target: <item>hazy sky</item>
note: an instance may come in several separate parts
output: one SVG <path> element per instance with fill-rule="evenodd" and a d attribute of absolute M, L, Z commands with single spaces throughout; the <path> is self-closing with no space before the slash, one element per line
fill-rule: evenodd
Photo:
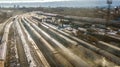
<path fill-rule="evenodd" d="M 47 6 L 56 7 L 94 7 L 99 6 L 103 7 L 107 6 L 107 0 L 0 0 L 0 5 L 9 7 L 10 6 L 14 6 L 12 5 L 17 4 L 23 6 L 32 6 L 30 7 L 34 6 L 38 6 L 49 7 Z M 112 6 L 116 6 L 120 5 L 120 0 L 111 0 L 113 1 Z M 30 2 L 36 2 L 34 3 L 28 3 Z M 60 2 L 62 1 L 67 1 L 65 2 Z M 59 2 L 54 2 L 57 1 Z M 25 2 L 27 3 L 22 3 Z"/>
<path fill-rule="evenodd" d="M 61 1 L 83 1 L 87 2 L 91 1 L 94 2 L 99 1 L 97 2 L 102 1 L 108 1 L 106 0 L 0 0 L 0 3 L 12 3 L 16 2 L 14 3 L 19 2 L 48 2 Z M 120 1 L 120 0 L 111 0 L 114 1 Z"/>
<path fill-rule="evenodd" d="M 48 2 L 61 1 L 100 1 L 98 0 L 0 0 L 0 2 L 6 2 L 4 3 L 9 2 L 7 3 L 12 2 Z M 105 0 L 103 0 L 103 1 L 104 1 Z"/>
<path fill-rule="evenodd" d="M 1 3 L 6 3 L 7 2 L 7 3 L 11 3 L 11 2 L 54 2 L 54 1 L 75 1 L 75 0 L 0 0 Z M 76 0 L 77 1 L 77 0 Z M 79 0 L 78 0 L 79 1 Z"/>

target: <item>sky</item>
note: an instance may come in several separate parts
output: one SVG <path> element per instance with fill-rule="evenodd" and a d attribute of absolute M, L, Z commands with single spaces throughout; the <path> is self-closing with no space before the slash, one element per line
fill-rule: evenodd
<path fill-rule="evenodd" d="M 35 6 L 38 7 L 36 6 L 50 7 L 48 6 L 55 7 L 94 7 L 99 6 L 103 7 L 107 6 L 107 0 L 0 0 L 0 6 L 12 7 L 14 4 L 17 5 L 23 6 L 27 6 L 31 7 Z M 113 6 L 118 6 L 119 5 L 120 7 L 120 0 L 111 0 L 113 1 L 112 6 L 115 7 Z"/>
<path fill-rule="evenodd" d="M 98 1 L 108 1 L 106 0 L 0 0 L 0 3 L 10 3 L 23 2 L 52 2 L 59 1 L 57 2 L 64 1 L 93 1 L 91 2 Z M 114 1 L 120 1 L 120 0 L 111 0 Z"/>
<path fill-rule="evenodd" d="M 14 2 L 16 3 L 16 2 L 55 2 L 55 1 L 75 1 L 75 0 L 0 0 L 0 3 L 14 3 Z M 77 1 L 77 0 L 76 0 Z M 78 0 L 79 1 L 79 0 Z"/>

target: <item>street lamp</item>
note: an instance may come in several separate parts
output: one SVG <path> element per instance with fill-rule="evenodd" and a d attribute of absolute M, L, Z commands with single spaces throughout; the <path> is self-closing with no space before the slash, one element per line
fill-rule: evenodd
<path fill-rule="evenodd" d="M 107 21 L 106 26 L 107 24 L 108 22 L 109 24 L 110 16 L 110 10 L 112 2 L 112 0 L 107 0 L 108 7 L 107 14 Z"/>

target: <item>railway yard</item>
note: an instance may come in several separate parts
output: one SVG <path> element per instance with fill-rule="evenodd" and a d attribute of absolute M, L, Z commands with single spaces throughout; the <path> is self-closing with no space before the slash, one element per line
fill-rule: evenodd
<path fill-rule="evenodd" d="M 0 67 L 120 67 L 120 29 L 119 27 L 111 26 L 107 26 L 103 24 L 97 24 L 99 23 L 94 24 L 89 22 L 74 20 L 72 20 L 68 18 L 60 18 L 62 17 L 55 14 L 46 13 L 38 11 L 35 12 L 31 12 L 11 17 L 2 24 L 0 32 L 1 39 L 0 43 Z"/>

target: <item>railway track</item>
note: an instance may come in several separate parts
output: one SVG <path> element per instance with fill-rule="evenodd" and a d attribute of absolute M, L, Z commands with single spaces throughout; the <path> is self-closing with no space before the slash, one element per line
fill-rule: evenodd
<path fill-rule="evenodd" d="M 28 63 L 23 46 L 22 46 L 22 43 L 18 35 L 18 34 L 16 34 L 16 47 L 17 47 L 18 55 L 19 56 L 19 61 L 21 66 L 23 66 L 23 67 L 28 67 L 29 66 Z M 17 32 L 16 32 L 17 33 Z"/>
<path fill-rule="evenodd" d="M 118 62 L 119 60 L 117 61 L 114 60 L 115 57 L 119 59 L 119 57 L 114 56 L 114 53 L 112 54 L 111 53 L 105 51 L 107 51 L 102 50 L 94 46 L 93 46 L 92 45 L 80 40 L 80 39 L 71 36 L 72 36 L 66 33 L 58 30 L 57 30 L 57 28 L 55 28 L 56 27 L 46 23 L 42 23 L 46 25 L 46 27 L 49 27 L 50 30 L 52 28 L 54 31 L 60 32 L 62 34 L 70 38 L 70 39 L 73 39 L 80 43 L 82 42 L 82 44 L 84 44 L 83 46 L 84 46 L 90 49 L 91 49 L 96 52 L 99 53 L 107 57 L 110 58 L 110 57 L 112 58 L 111 56 L 113 56 L 113 60 L 115 61 L 115 63 L 118 63 L 119 64 Z M 118 49 L 120 48 L 117 49 L 113 47 L 110 44 L 106 44 L 107 43 L 101 42 L 102 45 L 107 45 L 108 47 L 112 47 L 112 49 L 114 49 L 119 51 Z M 104 52 L 108 54 L 104 54 Z M 87 44 L 85 45 L 85 44 Z M 94 49 L 96 49 L 94 50 Z M 100 42 L 99 42 L 100 43 Z M 89 47 L 88 47 L 89 46 Z M 100 52 L 99 52 L 100 51 Z M 109 56 L 110 55 L 110 56 Z"/>
<path fill-rule="evenodd" d="M 14 24 L 12 24 L 10 30 L 8 37 L 7 50 L 6 61 L 7 59 L 5 66 L 8 67 L 14 66 L 18 67 L 20 65 L 18 59 L 19 59 L 16 46 L 16 42 L 15 33 L 16 35 L 14 28 Z"/>
<path fill-rule="evenodd" d="M 79 39 L 68 34 L 61 31 L 61 34 L 63 34 L 72 39 L 77 41 L 78 42 L 83 44 L 84 47 L 85 45 L 85 47 L 90 49 L 98 53 L 102 54 L 103 53 L 103 55 L 109 58 L 110 55 L 110 57 L 113 56 L 114 58 L 113 57 L 113 61 L 115 57 L 117 58 L 120 59 L 112 54 L 109 53 L 94 46 L 92 46 L 92 45 L 85 42 Z M 51 26 L 52 28 L 57 31 L 56 28 L 54 28 Z M 116 63 L 120 64 L 117 62 L 120 60 L 116 61 Z M 49 25 L 45 23 L 46 25 L 50 26 L 50 25 Z M 104 53 L 104 51 L 106 53 L 105 55 Z M 59 30 L 59 32 L 60 32 L 60 31 Z M 99 51 L 100 51 L 100 52 L 99 53 Z"/>
<path fill-rule="evenodd" d="M 84 67 L 85 64 L 85 67 L 87 66 L 86 62 L 83 61 L 83 60 L 78 57 L 78 56 L 71 52 L 70 50 L 63 46 L 63 44 L 62 44 L 49 35 L 50 35 L 45 32 L 34 24 L 33 24 L 30 22 L 30 23 L 40 34 L 44 36 L 44 38 L 46 38 L 45 36 L 47 36 L 47 38 L 49 38 L 49 40 L 51 40 L 51 42 L 53 42 L 53 44 L 56 44 L 57 47 L 61 49 L 62 52 L 66 57 L 68 57 L 69 59 L 72 60 L 72 63 L 79 66 L 81 65 L 83 65 L 83 67 Z M 76 60 L 76 59 L 78 59 Z M 73 62 L 73 61 L 75 61 Z M 52 38 L 52 39 L 51 39 Z M 69 55 L 69 56 L 68 55 Z M 81 63 L 80 63 L 81 62 Z"/>
<path fill-rule="evenodd" d="M 37 67 L 50 67 L 48 62 L 46 60 L 42 53 L 39 49 L 34 41 L 28 32 L 23 25 L 21 21 L 21 19 L 19 20 L 20 22 L 20 24 L 25 33 L 27 37 L 26 37 L 28 40 L 32 45 L 29 46 L 32 46 L 34 49 L 35 58 L 34 56 L 35 61 L 37 61 L 36 64 L 37 62 Z M 40 63 L 41 63 L 41 64 L 40 65 Z"/>
<path fill-rule="evenodd" d="M 120 48 L 111 44 L 108 43 L 101 40 L 96 43 L 99 45 L 95 45 L 76 37 L 70 34 L 58 29 L 57 27 L 51 24 L 45 22 L 41 22 L 34 20 L 36 19 L 30 18 L 33 16 L 26 14 L 24 14 L 8 19 L 13 22 L 11 22 L 7 21 L 4 25 L 3 31 L 4 30 L 3 36 L 0 47 L 0 54 L 1 52 L 2 51 L 4 52 L 1 54 L 0 55 L 0 64 L 2 64 L 0 67 L 8 67 L 6 66 L 12 67 L 11 65 L 18 67 L 94 67 L 105 66 L 110 65 L 107 67 L 111 67 L 115 66 L 120 65 L 120 56 L 119 51 L 120 53 Z M 15 61 L 17 62 L 12 62 L 11 64 L 11 61 Z M 9 64 L 5 66 L 4 65 L 4 64 Z M 12 51 L 13 55 L 9 53 L 11 53 Z M 110 49 L 105 49 L 105 48 L 109 48 Z M 5 58 L 8 57 L 10 58 Z M 12 60 L 11 58 L 12 56 Z M 4 49 L 1 49 L 2 48 Z M 17 60 L 14 60 L 15 59 Z"/>
<path fill-rule="evenodd" d="M 56 52 L 51 46 L 50 48 L 49 43 L 40 36 L 37 32 L 37 31 L 24 21 L 25 22 L 23 22 L 27 30 L 29 30 L 29 32 L 32 36 L 32 37 L 35 41 L 35 43 L 37 43 L 38 48 L 42 51 L 45 57 L 51 66 L 55 67 L 58 66 L 58 67 L 62 65 L 63 64 L 59 65 L 61 64 L 55 59 L 54 53 L 56 53 Z M 49 46 L 49 49 L 48 48 L 47 46 L 46 48 L 46 45 Z M 32 31 L 33 33 L 31 33 Z M 30 31 L 31 31 L 31 32 L 30 33 Z M 33 31 L 34 31 L 35 32 L 33 32 Z M 34 34 L 34 37 L 33 35 Z M 39 40 L 39 38 L 40 38 L 40 39 Z M 40 40 L 41 40 L 41 41 L 40 42 Z M 53 51 L 54 51 L 54 52 L 53 53 Z"/>
<path fill-rule="evenodd" d="M 7 52 L 7 48 L 8 40 L 8 36 L 10 28 L 13 22 L 9 19 L 9 21 L 8 19 L 5 23 L 6 25 L 4 27 L 4 31 L 3 35 L 0 46 L 0 65 L 3 66 L 4 66 L 5 61 Z"/>
<path fill-rule="evenodd" d="M 23 48 L 25 52 L 26 58 L 27 56 L 27 61 L 29 66 L 32 67 L 36 66 L 36 65 L 34 61 L 32 56 L 31 55 L 29 46 L 24 34 L 23 31 L 20 26 L 19 22 L 18 22 L 16 18 L 15 23 L 16 26 L 14 27 L 16 28 L 21 41 L 22 42 Z"/>

